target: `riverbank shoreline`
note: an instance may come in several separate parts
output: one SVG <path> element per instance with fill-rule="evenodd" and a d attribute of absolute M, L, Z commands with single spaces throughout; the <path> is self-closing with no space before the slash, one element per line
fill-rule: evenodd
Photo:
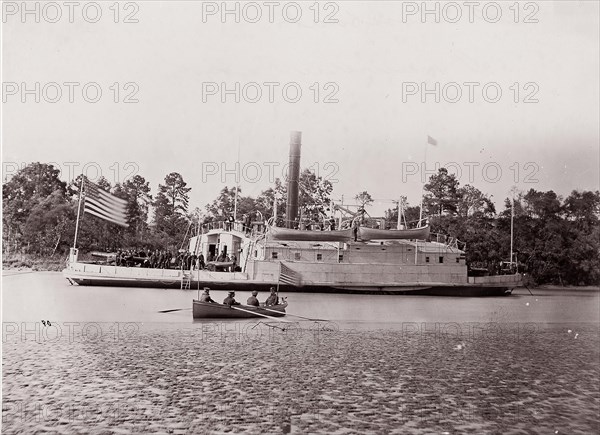
<path fill-rule="evenodd" d="M 19 271 L 38 271 L 42 272 L 46 271 L 61 272 L 66 266 L 66 256 L 60 255 L 56 255 L 49 257 L 43 257 L 38 255 L 24 254 L 10 254 L 8 255 L 2 254 L 2 270 Z"/>

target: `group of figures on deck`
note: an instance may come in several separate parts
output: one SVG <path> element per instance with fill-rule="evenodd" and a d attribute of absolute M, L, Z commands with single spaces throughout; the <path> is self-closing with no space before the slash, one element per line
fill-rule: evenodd
<path fill-rule="evenodd" d="M 218 255 L 214 254 L 209 254 L 207 263 L 202 253 L 197 255 L 188 251 L 182 252 L 172 252 L 168 250 L 141 251 L 130 250 L 117 250 L 115 261 L 115 266 L 167 269 L 192 270 L 198 270 L 211 269 L 210 262 L 232 263 L 227 267 L 221 267 L 220 269 L 212 268 L 214 270 L 235 271 L 237 267 L 237 258 L 235 254 L 229 256 L 222 252 Z"/>
<path fill-rule="evenodd" d="M 117 250 L 115 262 L 116 266 L 131 267 L 156 268 L 163 269 L 181 269 L 192 270 L 205 268 L 205 263 L 204 258 L 201 254 L 197 255 L 187 252 L 172 252 L 168 250 L 160 250 L 156 249 L 153 253 L 149 248 L 147 251 L 121 250 Z"/>

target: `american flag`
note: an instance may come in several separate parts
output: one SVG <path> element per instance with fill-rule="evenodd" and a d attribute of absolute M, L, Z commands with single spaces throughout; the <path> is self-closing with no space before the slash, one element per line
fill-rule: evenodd
<path fill-rule="evenodd" d="M 299 273 L 294 271 L 283 263 L 280 263 L 279 282 L 283 284 L 288 284 L 297 287 L 301 285 L 301 277 Z"/>
<path fill-rule="evenodd" d="M 84 211 L 90 214 L 121 226 L 128 227 L 127 220 L 127 201 L 117 197 L 100 188 L 99 186 L 85 178 L 83 188 L 85 196 Z"/>

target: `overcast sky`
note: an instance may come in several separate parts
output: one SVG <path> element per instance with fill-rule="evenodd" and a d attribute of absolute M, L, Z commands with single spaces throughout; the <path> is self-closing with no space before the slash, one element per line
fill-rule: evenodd
<path fill-rule="evenodd" d="M 510 10 L 512 2 L 501 2 L 500 17 L 494 3 L 484 2 L 472 11 L 463 3 L 429 3 L 430 9 L 439 8 L 439 23 L 434 14 L 421 15 L 421 2 L 383 2 L 298 3 L 281 2 L 271 10 L 262 2 L 249 4 L 230 2 L 228 8 L 239 8 L 239 23 L 234 14 L 221 15 L 221 2 L 121 2 L 117 17 L 113 2 L 101 3 L 99 11 L 82 1 L 72 12 L 60 1 L 57 8 L 40 6 L 39 24 L 34 13 L 22 15 L 21 3 L 3 3 L 2 59 L 3 75 L 3 170 L 10 175 L 15 165 L 37 161 L 58 163 L 68 179 L 69 162 L 77 162 L 76 176 L 87 163 L 88 177 L 95 178 L 97 167 L 113 184 L 135 171 L 150 181 L 154 194 L 168 172 L 180 172 L 192 188 L 190 207 L 201 206 L 215 198 L 223 184 L 235 185 L 234 174 L 223 174 L 222 169 L 233 170 L 237 159 L 246 168 L 239 183 L 244 194 L 254 196 L 269 186 L 272 176 L 280 176 L 288 157 L 290 131 L 302 131 L 302 167 L 311 167 L 334 182 L 334 198 L 349 201 L 359 191 L 367 190 L 377 200 L 372 213 L 393 207 L 391 200 L 405 194 L 411 204 L 418 204 L 421 185 L 421 165 L 427 153 L 427 166 L 451 164 L 452 172 L 461 171 L 460 183 L 475 185 L 500 205 L 514 184 L 520 189 L 554 190 L 565 197 L 574 189 L 599 189 L 599 7 L 597 1 L 525 2 Z M 92 104 L 97 88 L 103 92 L 98 102 Z M 437 146 L 427 145 L 428 135 L 437 141 Z"/>

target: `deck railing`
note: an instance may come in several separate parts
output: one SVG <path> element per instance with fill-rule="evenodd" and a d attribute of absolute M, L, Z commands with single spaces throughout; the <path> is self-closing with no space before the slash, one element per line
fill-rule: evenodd
<path fill-rule="evenodd" d="M 439 243 L 443 244 L 449 247 L 465 251 L 466 247 L 466 242 L 461 241 L 454 237 L 439 233 L 430 233 L 430 240 Z"/>
<path fill-rule="evenodd" d="M 249 228 L 243 222 L 237 221 L 233 222 L 227 221 L 213 221 L 201 225 L 201 235 L 213 230 L 235 231 L 244 233 L 250 236 L 259 236 L 265 234 L 267 226 L 264 221 L 252 221 Z M 454 237 L 439 233 L 430 233 L 429 240 L 435 242 L 443 244 L 456 249 L 465 250 L 466 248 L 466 243 Z M 319 224 L 313 221 L 312 225 L 316 226 Z"/>
<path fill-rule="evenodd" d="M 244 224 L 243 222 L 239 221 L 229 222 L 231 221 L 215 221 L 202 224 L 200 228 L 201 234 L 204 234 L 214 230 L 235 231 L 248 234 L 253 236 L 260 235 L 265 233 L 265 223 L 261 221 L 252 221 L 249 227 Z"/>

